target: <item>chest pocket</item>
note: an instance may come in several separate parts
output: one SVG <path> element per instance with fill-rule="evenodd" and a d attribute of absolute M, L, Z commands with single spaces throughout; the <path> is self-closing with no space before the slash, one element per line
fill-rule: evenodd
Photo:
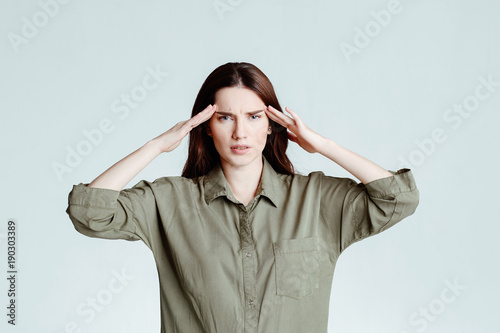
<path fill-rule="evenodd" d="M 319 287 L 319 246 L 317 237 L 282 240 L 273 243 L 273 247 L 275 263 L 276 283 L 276 289 L 277 295 L 291 297 L 296 299 L 300 299 L 316 291 Z"/>

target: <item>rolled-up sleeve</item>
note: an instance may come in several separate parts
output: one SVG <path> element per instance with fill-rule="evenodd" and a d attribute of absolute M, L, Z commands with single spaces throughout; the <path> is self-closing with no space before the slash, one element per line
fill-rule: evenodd
<path fill-rule="evenodd" d="M 358 183 L 348 178 L 340 178 L 322 175 L 320 215 L 323 220 L 334 233 L 338 255 L 353 243 L 362 239 L 379 233 L 389 228 L 398 222 L 414 213 L 419 203 L 419 194 L 411 169 L 401 169 L 396 172 L 391 170 L 392 176 L 375 180 L 366 184 Z"/>
<path fill-rule="evenodd" d="M 74 185 L 68 197 L 68 206 L 66 211 L 76 230 L 82 234 L 90 237 L 110 239 L 121 239 L 134 241 L 142 239 L 148 246 L 151 233 L 150 229 L 158 223 L 156 199 L 150 181 L 139 181 L 134 187 L 120 191 L 100 188 L 88 187 L 88 184 L 82 183 Z"/>

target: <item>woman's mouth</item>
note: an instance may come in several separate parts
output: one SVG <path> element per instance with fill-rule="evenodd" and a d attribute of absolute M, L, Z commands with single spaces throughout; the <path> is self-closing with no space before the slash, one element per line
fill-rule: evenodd
<path fill-rule="evenodd" d="M 251 148 L 247 146 L 232 146 L 231 149 L 234 153 L 241 154 L 248 152 L 248 150 Z"/>

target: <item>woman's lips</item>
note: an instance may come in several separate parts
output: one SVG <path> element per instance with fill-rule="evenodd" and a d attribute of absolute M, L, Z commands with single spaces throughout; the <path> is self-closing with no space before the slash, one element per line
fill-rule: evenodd
<path fill-rule="evenodd" d="M 250 148 L 251 147 L 239 146 L 235 146 L 231 147 L 231 149 L 234 153 L 239 154 L 244 154 L 248 152 Z"/>

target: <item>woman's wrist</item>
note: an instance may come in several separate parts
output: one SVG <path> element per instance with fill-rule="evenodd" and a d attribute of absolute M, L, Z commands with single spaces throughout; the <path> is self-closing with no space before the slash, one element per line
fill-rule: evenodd
<path fill-rule="evenodd" d="M 337 143 L 330 139 L 326 137 L 323 137 L 323 139 L 321 143 L 318 148 L 318 153 L 330 159 L 335 161 L 335 155 L 338 150 L 340 147 Z"/>
<path fill-rule="evenodd" d="M 161 150 L 160 143 L 155 139 L 151 139 L 142 147 L 145 149 L 151 151 L 151 153 L 155 155 L 155 157 L 156 157 L 162 153 L 163 151 Z"/>

